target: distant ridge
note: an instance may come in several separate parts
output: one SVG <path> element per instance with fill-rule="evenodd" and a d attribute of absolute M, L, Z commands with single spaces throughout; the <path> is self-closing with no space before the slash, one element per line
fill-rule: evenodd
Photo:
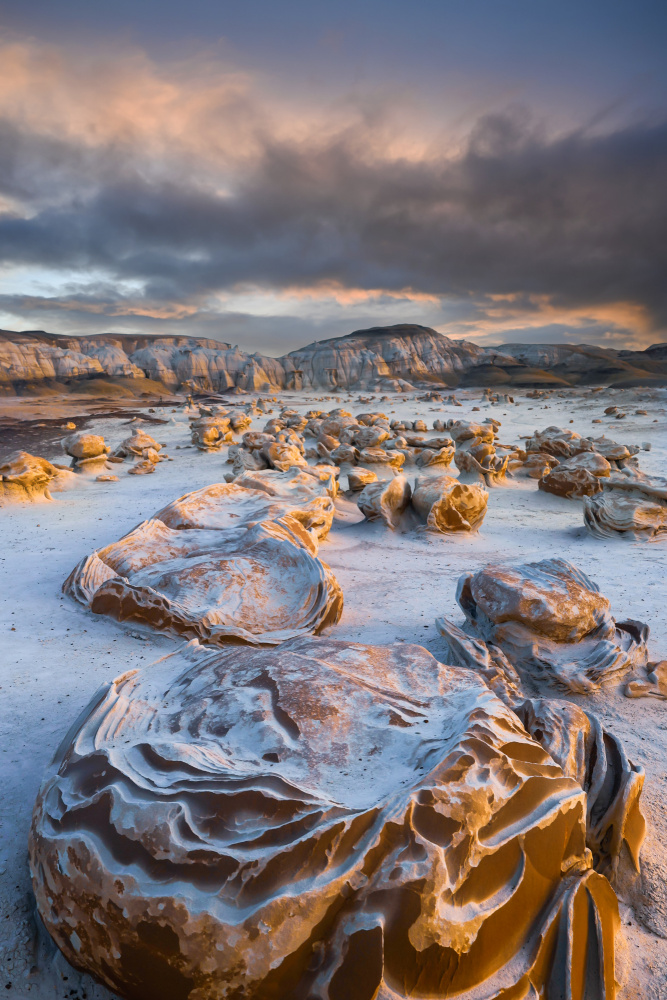
<path fill-rule="evenodd" d="M 587 345 L 509 344 L 487 349 L 468 341 L 456 341 L 428 327 L 415 324 L 399 324 L 354 331 L 346 335 L 317 341 L 277 358 L 247 352 L 220 341 L 179 336 L 103 334 L 75 337 L 38 331 L 0 331 L 0 391 L 4 394 L 55 392 L 96 380 L 97 391 L 128 395 L 149 391 L 227 391 L 235 388 L 267 392 L 306 388 L 400 391 L 426 387 L 487 386 L 572 386 L 577 384 L 652 385 L 667 384 L 667 344 L 655 344 L 643 351 L 621 351 Z"/>

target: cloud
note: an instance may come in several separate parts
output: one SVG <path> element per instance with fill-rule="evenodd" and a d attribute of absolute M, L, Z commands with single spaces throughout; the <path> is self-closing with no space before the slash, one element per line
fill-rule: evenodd
<path fill-rule="evenodd" d="M 161 67 L 136 50 L 106 58 L 23 45 L 5 47 L 0 85 L 0 259 L 6 292 L 0 308 L 24 325 L 45 314 L 61 330 L 81 331 L 94 320 L 133 330 L 158 322 L 163 330 L 224 328 L 249 315 L 238 304 L 252 298 L 262 341 L 267 339 L 273 306 L 277 354 L 287 338 L 285 308 L 292 307 L 295 330 L 309 321 L 337 333 L 339 324 L 365 315 L 372 322 L 411 317 L 452 334 L 491 343 L 507 339 L 586 332 L 598 342 L 646 344 L 659 338 L 667 325 L 664 248 L 667 237 L 667 123 L 633 122 L 608 133 L 586 129 L 553 135 L 523 108 L 482 117 L 457 149 L 428 128 L 405 130 L 382 99 L 315 109 L 278 101 L 267 83 L 207 58 Z M 63 274 L 61 285 L 42 295 L 22 291 L 20 275 L 45 268 Z"/>

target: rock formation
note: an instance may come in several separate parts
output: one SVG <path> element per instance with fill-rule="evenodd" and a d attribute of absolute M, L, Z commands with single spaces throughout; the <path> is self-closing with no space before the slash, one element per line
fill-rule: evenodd
<path fill-rule="evenodd" d="M 66 452 L 72 459 L 71 469 L 78 472 L 98 473 L 106 467 L 108 455 L 111 449 L 106 445 L 103 436 L 91 434 L 84 432 L 79 432 L 69 436 L 63 440 L 63 446 Z"/>
<path fill-rule="evenodd" d="M 370 484 L 378 482 L 378 476 L 374 471 L 362 468 L 355 468 L 348 471 L 348 487 L 350 491 L 355 493 L 360 491 Z"/>
<path fill-rule="evenodd" d="M 254 473 L 246 472 L 235 480 L 238 485 L 264 491 L 270 496 L 306 502 L 314 497 L 328 496 L 334 499 L 338 493 L 337 470 L 329 466 L 295 466 L 284 472 L 276 470 L 261 471 Z"/>
<path fill-rule="evenodd" d="M 667 700 L 667 659 L 647 664 L 645 679 L 636 678 L 629 681 L 625 688 L 625 696 L 630 698 L 651 697 L 661 700 Z"/>
<path fill-rule="evenodd" d="M 357 498 L 357 505 L 368 520 L 382 520 L 391 530 L 396 530 L 400 525 L 402 516 L 410 503 L 411 495 L 411 488 L 406 476 L 397 476 L 391 480 L 385 481 L 372 482 L 365 486 Z"/>
<path fill-rule="evenodd" d="M 140 389 L 142 381 L 156 390 L 254 391 L 269 392 L 316 387 L 399 392 L 416 387 L 499 384 L 565 386 L 582 382 L 637 381 L 651 385 L 667 382 L 667 362 L 660 344 L 639 353 L 556 345 L 512 345 L 488 350 L 466 341 L 455 341 L 427 327 L 410 324 L 360 330 L 348 335 L 317 342 L 278 358 L 249 353 L 221 341 L 173 336 L 124 336 L 109 334 L 80 338 L 52 335 L 41 332 L 0 332 L 0 391 L 13 392 L 40 385 L 64 388 L 71 381 L 122 379 Z"/>
<path fill-rule="evenodd" d="M 581 769 L 576 746 L 562 754 L 562 730 L 549 738 L 554 757 L 527 733 L 520 720 L 470 671 L 444 666 L 418 645 L 379 647 L 309 638 L 290 642 L 275 650 L 207 649 L 194 642 L 149 667 L 128 672 L 100 690 L 63 742 L 36 799 L 30 842 L 30 864 L 40 917 L 68 960 L 129 1000 L 264 998 L 268 1000 L 370 1000 L 374 997 L 556 997 L 585 1000 L 592 973 L 598 996 L 614 997 L 614 935 L 618 925 L 617 899 L 607 879 L 592 868 L 590 814 L 597 806 L 614 810 L 613 790 L 598 779 L 609 766 L 603 761 L 592 775 Z M 627 824 L 611 826 L 617 840 L 637 841 Z M 527 721 L 536 727 L 546 712 L 536 709 Z"/>
<path fill-rule="evenodd" d="M 667 532 L 667 480 L 646 476 L 636 470 L 626 469 L 603 481 L 604 491 L 598 494 L 584 499 L 584 524 L 593 535 L 604 538 L 615 537 L 626 537 L 636 541 L 665 539 Z"/>
<path fill-rule="evenodd" d="M 53 464 L 43 458 L 32 455 L 21 450 L 8 460 L 0 465 L 0 506 L 15 502 L 33 502 L 52 499 L 50 491 L 66 488 L 74 477 L 72 472 L 62 466 Z"/>
<path fill-rule="evenodd" d="M 438 628 L 447 640 L 454 628 L 450 649 L 453 662 L 474 668 L 484 654 L 480 647 L 486 646 L 491 661 L 497 648 L 519 674 L 530 690 L 534 691 L 536 682 L 546 681 L 570 692 L 583 694 L 619 680 L 624 674 L 646 663 L 648 627 L 636 621 L 615 622 L 610 613 L 610 603 L 586 575 L 564 560 L 549 559 L 516 567 L 490 565 L 478 572 L 461 575 L 455 596 L 466 617 L 465 633 L 444 618 L 438 620 Z"/>
<path fill-rule="evenodd" d="M 527 477 L 539 480 L 548 475 L 552 470 L 558 466 L 559 460 L 550 454 L 541 452 L 524 453 L 525 457 L 522 461 L 520 469 L 521 473 Z"/>
<path fill-rule="evenodd" d="M 620 865 L 629 869 L 630 874 L 639 871 L 639 852 L 645 836 L 646 824 L 640 808 L 640 798 L 644 782 L 644 771 L 629 761 L 620 740 L 602 726 L 598 717 L 569 702 L 555 699 L 528 699 L 514 708 L 528 733 L 537 740 L 568 777 L 574 778 L 587 794 L 587 844 L 593 855 L 594 867 L 614 880 Z"/>
<path fill-rule="evenodd" d="M 301 465 L 306 465 L 306 461 L 301 452 L 295 445 L 276 441 L 267 448 L 263 449 L 262 453 L 272 468 L 280 471 L 285 472 L 294 467 Z"/>
<path fill-rule="evenodd" d="M 255 493 L 244 498 L 242 487 L 229 488 L 221 485 L 187 495 L 112 544 L 82 559 L 64 583 L 63 591 L 98 614 L 106 614 L 121 621 L 130 620 L 173 633 L 200 638 L 212 643 L 237 642 L 272 645 L 309 632 L 318 632 L 337 621 L 342 613 L 343 593 L 329 568 L 317 556 L 317 540 L 310 532 L 326 531 L 328 514 L 323 505 L 290 512 L 273 520 L 258 520 L 258 514 L 272 506 Z M 227 526 L 235 506 L 240 517 L 234 526 Z"/>
<path fill-rule="evenodd" d="M 160 452 L 162 446 L 143 430 L 137 430 L 122 442 L 112 453 L 112 458 L 119 458 L 122 460 L 128 458 L 144 458 L 148 451 Z"/>
<path fill-rule="evenodd" d="M 467 485 L 452 477 L 445 475 L 417 478 L 411 500 L 413 507 L 430 530 L 446 533 L 456 531 L 472 531 L 480 527 L 486 513 L 488 498 L 488 493 L 476 484 Z"/>
<path fill-rule="evenodd" d="M 313 538 L 318 542 L 326 538 L 331 528 L 335 508 L 331 497 L 324 493 L 318 494 L 313 490 L 307 494 L 293 479 L 295 488 L 291 495 L 270 495 L 266 490 L 249 488 L 235 483 L 215 484 L 187 494 L 158 511 L 153 517 L 173 529 L 230 529 L 263 521 L 278 520 L 288 514 L 300 522 L 305 529 L 313 534 Z"/>
<path fill-rule="evenodd" d="M 586 469 L 580 467 L 574 468 L 565 462 L 548 472 L 538 481 L 538 488 L 543 491 L 567 498 L 576 498 L 589 497 L 601 491 L 602 487 L 598 477 Z"/>
<path fill-rule="evenodd" d="M 229 416 L 202 416 L 190 424 L 191 436 L 192 441 L 198 449 L 205 451 L 220 450 L 223 446 L 234 441 Z"/>
<path fill-rule="evenodd" d="M 424 447 L 416 457 L 416 465 L 421 468 L 436 466 L 449 467 L 454 459 L 455 450 L 453 446 L 445 446 L 441 447 Z"/>

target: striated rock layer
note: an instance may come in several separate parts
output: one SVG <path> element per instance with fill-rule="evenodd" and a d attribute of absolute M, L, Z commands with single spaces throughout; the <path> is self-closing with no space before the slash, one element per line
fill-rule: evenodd
<path fill-rule="evenodd" d="M 444 666 L 419 646 L 378 647 L 310 638 L 289 642 L 276 650 L 204 649 L 196 641 L 142 671 L 130 671 L 100 690 L 65 739 L 38 794 L 30 839 L 30 862 L 39 913 L 66 958 L 129 1000 L 371 1000 L 375 997 L 589 998 L 591 981 L 598 997 L 614 997 L 614 934 L 618 924 L 616 897 L 605 877 L 594 871 L 587 843 L 587 796 L 574 766 L 563 767 L 527 734 L 518 717 L 471 671 Z"/>
<path fill-rule="evenodd" d="M 490 565 L 478 572 L 461 575 L 457 588 L 457 600 L 466 617 L 465 633 L 444 618 L 438 620 L 439 631 L 447 638 L 452 637 L 450 648 L 458 653 L 457 662 L 470 667 L 486 655 L 493 658 L 497 649 L 529 685 L 545 680 L 573 693 L 585 693 L 617 681 L 626 673 L 647 663 L 648 626 L 636 621 L 615 622 L 610 613 L 610 602 L 600 593 L 597 585 L 569 562 L 557 558 L 514 567 Z"/>
<path fill-rule="evenodd" d="M 659 477 L 649 477 L 635 469 L 624 469 L 604 480 L 604 492 L 584 500 L 584 524 L 593 535 L 604 538 L 623 537 L 636 541 L 665 539 L 667 535 L 667 480 Z"/>
<path fill-rule="evenodd" d="M 339 620 L 343 604 L 343 593 L 329 568 L 317 557 L 318 541 L 328 532 L 334 512 L 330 498 L 312 497 L 304 504 L 299 496 L 288 502 L 272 500 L 267 493 L 230 484 L 218 484 L 180 498 L 114 543 L 82 559 L 62 586 L 64 592 L 97 613 L 216 643 L 233 642 L 272 645 L 303 634 L 318 632 Z"/>
<path fill-rule="evenodd" d="M 63 489 L 70 484 L 75 475 L 63 466 L 53 464 L 42 458 L 20 450 L 0 466 L 0 507 L 13 502 L 36 502 L 51 499 L 51 490 Z"/>
<path fill-rule="evenodd" d="M 606 366 L 590 354 L 578 355 L 576 368 L 562 369 L 561 353 L 580 349 L 536 344 L 485 349 L 469 342 L 452 340 L 432 329 L 414 324 L 402 324 L 386 327 L 376 327 L 313 343 L 279 358 L 248 353 L 233 345 L 215 340 L 172 336 L 141 336 L 105 334 L 79 338 L 37 332 L 0 332 L 0 391 L 13 392 L 26 385 L 51 384 L 58 387 L 74 380 L 119 378 L 136 382 L 140 392 L 142 379 L 153 388 L 256 391 L 297 390 L 308 387 L 375 389 L 400 392 L 422 385 L 492 384 L 496 383 L 564 385 L 629 377 L 665 381 L 667 366 L 658 350 L 634 352 L 632 363 L 621 359 L 618 351 L 598 349 L 606 357 Z M 540 351 L 538 368 L 530 352 Z"/>
<path fill-rule="evenodd" d="M 479 528 L 485 516 L 488 502 L 488 493 L 476 484 L 467 485 L 450 476 L 440 476 L 417 478 L 411 500 L 413 506 L 429 530 L 445 533 L 456 531 L 472 531 Z"/>

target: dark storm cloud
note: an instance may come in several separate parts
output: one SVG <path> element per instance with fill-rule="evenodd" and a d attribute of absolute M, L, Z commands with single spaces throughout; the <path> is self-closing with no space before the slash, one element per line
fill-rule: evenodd
<path fill-rule="evenodd" d="M 572 134 L 548 140 L 518 113 L 486 118 L 477 124 L 463 153 L 456 158 L 399 159 L 373 155 L 372 133 L 355 126 L 327 142 L 286 142 L 265 135 L 260 151 L 221 195 L 212 190 L 209 178 L 148 179 L 134 162 L 105 147 L 85 151 L 80 145 L 42 139 L 5 123 L 0 138 L 0 193 L 20 200 L 34 215 L 0 219 L 0 258 L 4 263 L 103 269 L 117 278 L 144 281 L 147 300 L 181 301 L 245 284 L 278 289 L 333 282 L 356 288 L 412 289 L 437 295 L 534 297 L 543 295 L 564 308 L 592 307 L 624 301 L 644 306 L 659 325 L 667 318 L 664 272 L 667 247 L 667 125 L 637 125 L 609 135 Z"/>

